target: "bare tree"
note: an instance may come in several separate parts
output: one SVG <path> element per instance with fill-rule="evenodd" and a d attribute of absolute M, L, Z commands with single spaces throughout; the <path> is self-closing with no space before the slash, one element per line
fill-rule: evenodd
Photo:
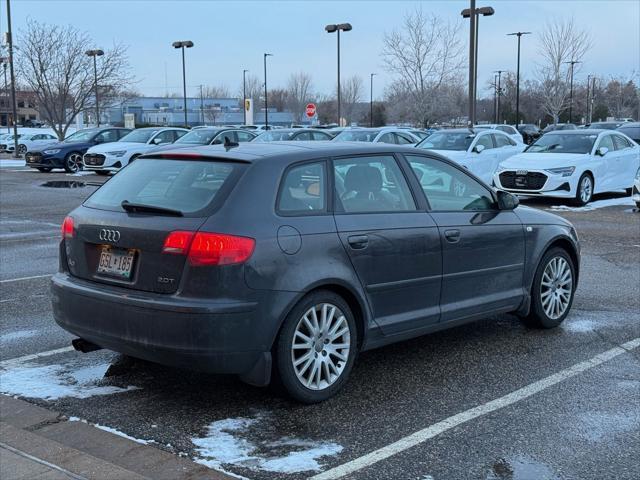
<path fill-rule="evenodd" d="M 76 116 L 93 104 L 94 86 L 93 60 L 84 53 L 95 46 L 87 33 L 70 26 L 64 27 L 40 23 L 30 20 L 20 36 L 20 48 L 17 53 L 16 63 L 19 75 L 29 88 L 35 92 L 38 106 L 44 119 L 48 122 L 59 138 L 63 138 Z M 128 73 L 128 62 L 125 46 L 116 43 L 111 49 L 105 51 L 103 56 L 97 61 L 97 81 L 100 91 L 108 95 L 115 95 L 131 87 L 132 79 Z M 101 99 L 106 106 L 109 102 L 108 97 Z"/>
<path fill-rule="evenodd" d="M 224 85 L 216 85 L 212 86 L 205 86 L 203 89 L 203 98 L 213 98 L 217 99 L 224 98 L 231 98 L 230 90 Z"/>
<path fill-rule="evenodd" d="M 311 77 L 308 73 L 301 72 L 290 75 L 287 86 L 287 98 L 288 108 L 291 112 L 295 123 L 299 123 L 303 115 L 303 111 L 311 96 Z"/>
<path fill-rule="evenodd" d="M 434 14 L 426 15 L 420 7 L 405 16 L 402 27 L 384 35 L 382 57 L 386 69 L 396 76 L 388 93 L 403 103 L 407 120 L 417 124 L 426 125 L 433 116 L 441 99 L 440 90 L 443 85 L 454 83 L 458 78 L 463 64 L 462 45 L 459 34 L 460 24 L 447 22 Z"/>
<path fill-rule="evenodd" d="M 573 19 L 566 20 L 556 20 L 547 23 L 540 37 L 539 53 L 542 58 L 542 62 L 538 69 L 538 74 L 542 95 L 540 99 L 544 112 L 553 118 L 553 122 L 557 123 L 560 113 L 568 106 L 569 84 L 569 77 L 571 73 L 571 66 L 567 62 L 581 62 L 584 56 L 591 46 L 591 39 L 588 32 L 580 29 L 576 26 Z M 574 76 L 580 69 L 580 63 L 575 63 L 573 69 Z"/>
<path fill-rule="evenodd" d="M 356 104 L 362 99 L 363 91 L 363 81 L 361 77 L 357 75 L 355 75 L 346 79 L 341 86 L 341 100 L 344 107 L 342 114 L 346 120 L 347 124 L 350 124 L 354 118 Z"/>
<path fill-rule="evenodd" d="M 256 75 L 246 74 L 246 99 L 253 99 L 254 104 L 254 108 L 263 93 L 263 83 Z M 243 92 L 243 85 L 244 84 L 240 83 L 238 91 L 237 96 L 242 102 Z"/>

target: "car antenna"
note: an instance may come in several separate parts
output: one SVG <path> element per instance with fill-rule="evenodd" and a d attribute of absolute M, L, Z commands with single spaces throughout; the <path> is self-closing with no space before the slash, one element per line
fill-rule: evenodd
<path fill-rule="evenodd" d="M 227 150 L 234 147 L 238 147 L 239 145 L 239 143 L 231 141 L 228 136 L 225 136 L 224 144 L 223 145 Z"/>

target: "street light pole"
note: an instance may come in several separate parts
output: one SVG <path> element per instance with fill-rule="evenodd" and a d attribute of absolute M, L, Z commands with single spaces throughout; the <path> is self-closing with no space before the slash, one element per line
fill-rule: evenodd
<path fill-rule="evenodd" d="M 183 98 L 184 118 L 185 128 L 189 127 L 188 126 L 187 106 L 186 85 L 186 78 L 185 55 L 185 48 L 190 48 L 194 46 L 194 42 L 188 40 L 186 41 L 177 41 L 172 43 L 172 46 L 177 49 L 180 48 L 182 51 L 182 59 L 183 81 Z"/>
<path fill-rule="evenodd" d="M 478 55 L 479 21 L 480 15 L 485 16 L 490 16 L 494 15 L 495 11 L 492 7 L 482 7 L 475 9 L 466 9 L 462 10 L 461 15 L 465 18 L 471 18 L 471 12 L 474 11 L 475 20 L 474 51 L 474 69 L 473 73 L 474 77 L 474 86 L 473 111 L 474 123 L 475 123 L 477 104 L 477 83 L 478 77 L 477 73 L 478 65 Z"/>
<path fill-rule="evenodd" d="M 10 0 L 6 0 L 7 10 L 7 22 L 8 26 L 7 39 L 9 54 L 9 60 L 11 84 L 11 101 L 13 121 L 14 139 L 14 157 L 19 159 L 18 146 L 17 117 L 16 96 L 13 51 L 12 28 L 11 23 Z"/>
<path fill-rule="evenodd" d="M 243 72 L 243 100 L 242 104 L 243 112 L 243 124 L 246 125 L 246 73 L 250 70 L 244 69 Z"/>
<path fill-rule="evenodd" d="M 9 88 L 8 90 L 7 73 L 7 65 L 8 59 L 6 58 L 2 58 L 3 69 L 4 73 L 4 92 L 6 95 L 8 100 L 10 99 Z M 10 129 L 9 118 L 8 113 L 7 115 L 7 133 L 10 133 Z"/>
<path fill-rule="evenodd" d="M 501 85 L 501 74 L 505 72 L 506 71 L 500 70 L 494 72 L 497 73 L 497 91 L 496 112 L 496 124 L 500 124 L 500 107 Z"/>
<path fill-rule="evenodd" d="M 370 127 L 373 127 L 373 77 L 377 74 L 375 73 L 371 73 L 370 76 Z"/>
<path fill-rule="evenodd" d="M 519 97 L 520 75 L 520 59 L 521 43 L 521 39 L 522 35 L 530 34 L 533 32 L 519 32 L 521 31 L 507 34 L 509 36 L 514 36 L 514 35 L 518 37 L 517 46 L 517 57 L 516 90 L 516 127 L 520 124 L 519 108 Z"/>
<path fill-rule="evenodd" d="M 344 23 L 340 24 L 330 24 L 325 26 L 325 32 L 330 33 L 337 32 L 337 105 L 338 125 L 341 126 L 341 94 L 340 77 L 341 79 L 340 70 L 340 31 L 348 31 L 352 30 L 352 25 L 349 23 Z"/>
<path fill-rule="evenodd" d="M 98 86 L 97 75 L 97 56 L 101 56 L 105 54 L 102 49 L 95 49 L 93 50 L 88 50 L 84 53 L 89 57 L 93 57 L 94 77 L 95 100 L 96 106 L 96 122 L 98 128 L 100 125 L 99 102 Z"/>
<path fill-rule="evenodd" d="M 569 117 L 569 123 L 572 123 L 572 115 L 573 93 L 573 83 L 574 69 L 574 65 L 578 63 L 582 63 L 580 61 L 570 60 L 572 61 L 563 62 L 570 65 L 570 94 Z"/>
<path fill-rule="evenodd" d="M 205 123 L 204 118 L 204 103 L 203 90 L 203 86 L 202 84 L 198 87 L 200 87 L 201 113 L 201 122 L 204 126 Z"/>
<path fill-rule="evenodd" d="M 267 78 L 267 56 L 274 56 L 269 53 L 264 53 L 263 57 L 264 65 L 264 95 L 265 101 L 264 99 L 265 105 L 265 129 L 268 130 L 268 101 Z"/>
<path fill-rule="evenodd" d="M 589 120 L 590 98 L 590 92 L 591 76 L 589 73 L 587 80 L 587 86 L 586 105 L 585 120 L 585 124 L 590 124 Z"/>

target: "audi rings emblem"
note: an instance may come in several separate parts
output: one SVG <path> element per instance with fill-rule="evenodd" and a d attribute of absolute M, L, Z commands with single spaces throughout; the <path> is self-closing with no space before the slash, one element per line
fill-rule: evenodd
<path fill-rule="evenodd" d="M 99 239 L 102 241 L 106 241 L 114 243 L 118 242 L 121 236 L 119 230 L 101 229 L 99 233 Z"/>

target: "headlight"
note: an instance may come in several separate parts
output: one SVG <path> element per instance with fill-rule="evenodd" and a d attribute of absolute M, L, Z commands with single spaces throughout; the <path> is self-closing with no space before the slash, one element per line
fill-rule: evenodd
<path fill-rule="evenodd" d="M 107 152 L 107 154 L 113 156 L 117 157 L 121 157 L 127 152 L 124 150 L 120 151 L 117 151 Z"/>
<path fill-rule="evenodd" d="M 547 172 L 552 173 L 550 174 L 560 175 L 563 177 L 567 177 L 572 175 L 575 170 L 576 167 L 571 166 L 573 167 L 565 167 L 549 169 L 545 170 Z"/>
<path fill-rule="evenodd" d="M 56 154 L 62 150 L 60 149 L 51 149 L 49 150 L 44 150 L 43 153 L 50 155 Z"/>

